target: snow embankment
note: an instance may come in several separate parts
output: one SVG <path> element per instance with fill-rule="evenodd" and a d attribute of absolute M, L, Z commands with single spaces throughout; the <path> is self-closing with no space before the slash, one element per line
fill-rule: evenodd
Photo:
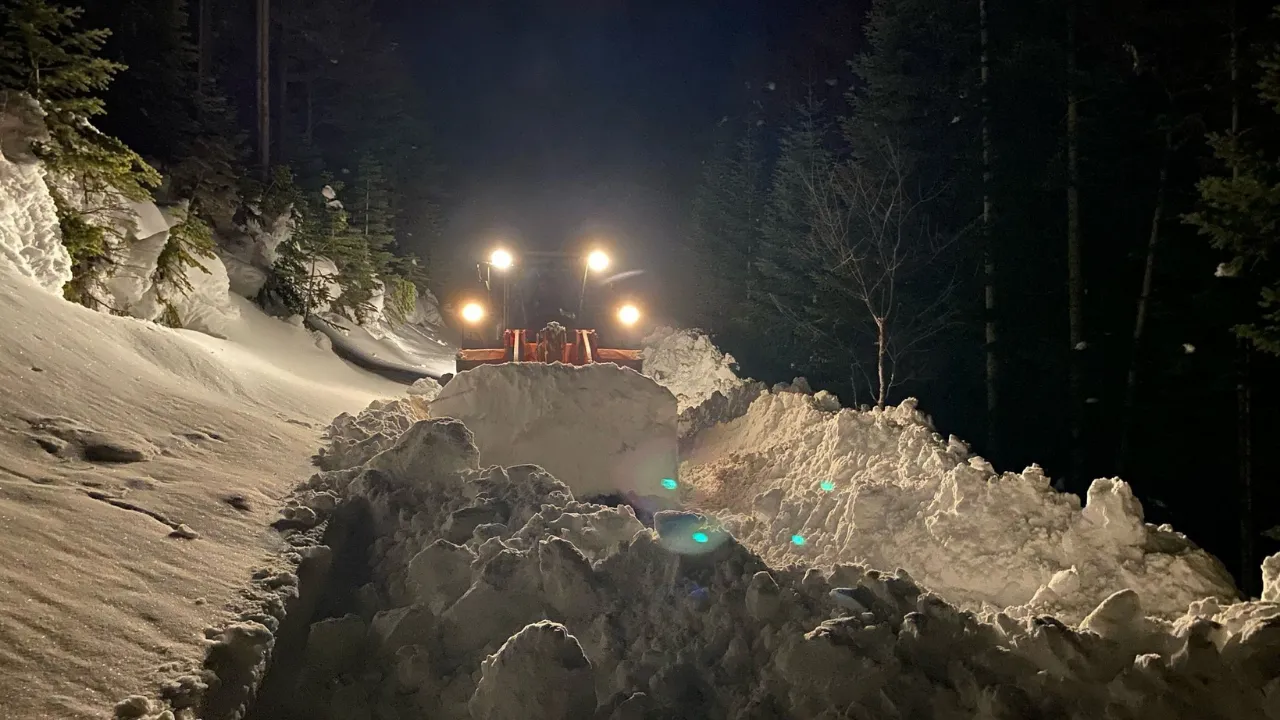
<path fill-rule="evenodd" d="M 1143 523 L 1142 509 L 1127 484 L 1117 479 L 1095 480 L 1083 509 L 1075 495 L 1056 492 L 1039 468 L 1000 474 L 957 439 L 943 440 L 911 401 L 882 411 L 842 410 L 830 394 L 809 395 L 805 382 L 769 389 L 729 378 L 727 359 L 702 335 L 660 332 L 649 356 L 662 359 L 654 378 L 684 398 L 720 393 L 682 417 L 681 497 L 686 505 L 718 515 L 739 540 L 776 566 L 794 562 L 821 568 L 852 562 L 882 569 L 905 568 L 915 580 L 952 602 L 973 609 L 999 609 L 1019 615 L 1049 613 L 1077 623 L 1111 594 L 1128 588 L 1137 592 L 1147 613 L 1163 617 L 1181 616 L 1190 603 L 1210 597 L 1226 602 L 1239 596 L 1222 564 L 1167 526 L 1155 527 Z"/>
<path fill-rule="evenodd" d="M 325 529 L 336 570 L 316 580 L 334 602 L 311 619 L 287 669 L 272 676 L 255 712 L 261 717 L 430 717 L 440 720 L 535 720 L 721 718 L 1128 718 L 1134 720 L 1280 720 L 1280 638 L 1275 631 L 1280 605 L 1257 603 L 1220 608 L 1210 600 L 1174 624 L 1148 620 L 1139 595 L 1128 590 L 1111 595 L 1076 630 L 1050 617 L 981 616 L 958 608 L 920 586 L 906 570 L 887 573 L 848 563 L 825 569 L 777 566 L 736 541 L 710 518 L 687 512 L 659 512 L 653 530 L 643 527 L 630 509 L 579 502 L 567 485 L 535 467 L 484 467 L 470 430 L 454 419 L 416 421 L 376 454 L 351 456 L 359 465 L 318 474 L 299 488 L 285 513 L 295 545 Z M 270 650 L 273 629 L 248 619 L 236 627 Z M 402 421 L 372 417 L 404 411 L 402 407 L 371 407 L 365 427 L 398 428 Z M 243 668 L 224 679 L 204 677 L 208 687 L 257 681 Z M 139 708 L 157 718 L 162 709 L 138 698 Z"/>
<path fill-rule="evenodd" d="M 384 316 L 378 316 L 363 325 L 335 313 L 326 313 L 321 316 L 313 316 L 308 324 L 325 335 L 340 353 L 365 367 L 385 369 L 406 376 L 416 375 L 436 378 L 455 371 L 457 348 L 439 337 L 439 329 L 419 322 L 398 322 Z M 429 305 L 431 299 L 419 299 L 419 308 Z M 414 316 L 423 317 L 430 314 L 420 310 Z"/>
<path fill-rule="evenodd" d="M 461 419 L 475 436 L 484 463 L 501 465 L 536 464 L 562 479 L 580 497 L 615 493 L 643 497 L 670 495 L 662 481 L 675 479 L 678 461 L 676 401 L 670 392 L 646 377 L 629 369 L 599 364 L 583 366 L 531 363 L 514 363 L 502 365 L 484 365 L 458 375 L 443 388 L 430 407 L 431 416 Z"/>
<path fill-rule="evenodd" d="M 919 582 L 951 601 L 975 609 L 1012 609 L 1019 614 L 1048 613 L 1076 623 L 1112 593 L 1126 589 L 1137 591 L 1147 612 L 1168 618 L 1182 614 L 1191 602 L 1209 597 L 1227 600 L 1237 596 L 1231 579 L 1219 562 L 1170 528 L 1145 525 L 1140 505 L 1127 484 L 1114 478 L 1094 481 L 1083 510 L 1076 495 L 1057 492 L 1038 468 L 1000 475 L 957 440 L 944 441 L 911 402 L 881 411 L 829 410 L 800 393 L 768 393 L 756 400 L 743 417 L 700 433 L 682 464 L 681 476 L 693 505 L 717 512 L 740 540 L 776 565 L 796 561 L 821 568 L 852 561 L 878 568 L 904 568 Z"/>

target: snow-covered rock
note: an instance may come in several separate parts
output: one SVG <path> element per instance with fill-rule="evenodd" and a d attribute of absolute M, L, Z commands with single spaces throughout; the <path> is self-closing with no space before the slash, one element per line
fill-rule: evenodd
<path fill-rule="evenodd" d="M 718 391 L 727 394 L 744 383 L 733 371 L 734 358 L 719 351 L 706 335 L 692 330 L 679 330 L 668 327 L 660 327 L 643 340 L 643 372 L 668 389 L 676 396 L 681 411 L 698 406 Z"/>
<path fill-rule="evenodd" d="M 501 365 L 485 365 L 457 375 L 440 393 L 430 407 L 431 416 L 456 418 L 464 421 L 474 434 L 485 464 L 537 464 L 563 480 L 580 496 L 617 492 L 633 492 L 643 497 L 669 494 L 662 480 L 675 478 L 678 456 L 675 398 L 664 387 L 629 369 L 597 364 L 578 367 L 559 364 L 513 363 Z"/>
<path fill-rule="evenodd" d="M 22 276 L 29 278 L 47 290 L 60 294 L 63 286 L 71 277 L 71 259 L 63 245 L 53 199 L 46 184 L 44 169 L 32 152 L 31 144 L 45 135 L 42 112 L 32 98 L 10 92 L 0 92 L 0 145 L 0 260 L 11 266 Z"/>
<path fill-rule="evenodd" d="M 169 229 L 177 222 L 171 212 L 160 209 L 150 202 L 130 205 L 138 218 L 138 234 L 119 248 L 120 261 L 113 275 L 104 282 L 111 296 L 110 306 L 137 318 L 154 321 L 162 321 L 168 310 L 166 303 L 176 315 L 181 327 L 221 337 L 238 315 L 238 308 L 231 302 L 229 277 L 226 268 L 219 257 L 196 257 L 202 268 L 183 268 L 183 275 L 191 289 L 182 288 L 172 284 L 157 285 L 154 278 L 160 255 L 169 240 Z"/>
<path fill-rule="evenodd" d="M 718 514 L 735 536 L 775 566 L 796 562 L 824 568 L 854 562 L 878 568 L 905 568 L 917 582 L 953 602 L 972 609 L 1007 609 L 1018 616 L 1048 612 L 1077 623 L 1107 597 L 1127 587 L 1136 591 L 1148 613 L 1168 618 L 1181 614 L 1191 602 L 1210 597 L 1226 600 L 1238 597 L 1232 581 L 1220 562 L 1171 529 L 1144 524 L 1141 506 L 1126 483 L 1112 478 L 1094 481 L 1083 510 L 1076 496 L 1055 491 L 1039 468 L 1001 474 L 955 439 L 944 441 L 910 400 L 899 407 L 865 412 L 848 409 L 833 412 L 811 396 L 792 392 L 762 394 L 742 418 L 709 428 L 695 437 L 680 470 L 688 504 Z"/>

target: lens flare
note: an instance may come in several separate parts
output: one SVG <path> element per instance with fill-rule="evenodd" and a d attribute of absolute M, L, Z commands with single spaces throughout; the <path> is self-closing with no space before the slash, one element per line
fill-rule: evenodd
<path fill-rule="evenodd" d="M 696 532 L 692 534 L 692 539 L 696 542 L 702 544 L 709 542 L 709 537 L 706 533 L 702 532 Z"/>
<path fill-rule="evenodd" d="M 832 492 L 835 487 L 834 483 L 828 480 L 820 482 L 820 487 L 822 491 L 827 492 Z"/>
<path fill-rule="evenodd" d="M 802 535 L 796 534 L 791 537 L 791 542 L 799 547 L 807 543 L 806 539 Z"/>
<path fill-rule="evenodd" d="M 677 488 L 678 484 L 676 480 L 671 478 L 664 478 L 661 482 L 662 487 L 667 490 L 674 490 Z"/>

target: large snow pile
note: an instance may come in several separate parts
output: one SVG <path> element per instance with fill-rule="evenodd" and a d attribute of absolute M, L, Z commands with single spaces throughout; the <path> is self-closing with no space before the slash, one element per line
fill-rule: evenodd
<path fill-rule="evenodd" d="M 483 468 L 470 431 L 456 420 L 436 419 L 416 423 L 394 445 L 358 467 L 315 475 L 290 504 L 318 509 L 302 526 L 327 525 L 324 541 L 332 546 L 331 572 L 303 581 L 298 607 L 318 608 L 309 628 L 280 632 L 275 647 L 283 658 L 254 711 L 257 717 L 357 718 L 430 717 L 439 720 L 580 720 L 934 718 L 1280 719 L 1280 606 L 1255 602 L 1224 609 L 1211 602 L 1173 624 L 1144 619 L 1141 599 L 1132 591 L 1113 594 L 1075 630 L 1050 617 L 976 616 L 922 589 L 905 570 L 887 574 L 848 563 L 824 570 L 771 566 L 701 515 L 660 512 L 654 530 L 642 527 L 630 510 L 578 502 L 568 487 L 536 467 Z M 269 652 L 274 628 L 246 619 L 238 631 Z M 204 678 L 205 688 L 257 682 L 243 666 L 224 677 Z M 132 708 L 157 718 L 162 710 L 137 697 Z M 300 548 L 317 536 L 307 529 L 288 538 Z M 276 586 L 297 587 L 299 577 L 280 576 Z M 246 663 L 261 663 L 262 653 L 247 653 Z M 232 716 L 206 712 L 207 720 Z"/>
<path fill-rule="evenodd" d="M 668 327 L 660 327 L 643 340 L 643 372 L 668 389 L 676 396 L 681 411 L 698 406 L 718 391 L 726 395 L 744 383 L 733 371 L 734 358 L 719 351 L 706 335 L 692 330 L 679 330 Z"/>
<path fill-rule="evenodd" d="M 825 568 L 843 562 L 861 562 L 877 568 L 906 568 L 916 580 L 951 601 L 972 608 L 1015 608 L 1019 614 L 1047 612 L 1076 623 L 1113 592 L 1129 588 L 1137 591 L 1147 612 L 1170 618 L 1184 612 L 1190 602 L 1209 597 L 1228 599 L 1237 597 L 1231 578 L 1218 561 L 1166 526 L 1144 525 L 1141 507 L 1126 483 L 1112 478 L 1094 481 L 1082 510 L 1076 495 L 1056 492 L 1039 468 L 1000 474 L 958 440 L 943 441 L 911 401 L 883 411 L 832 410 L 805 394 L 782 392 L 760 396 L 744 416 L 698 434 L 680 469 L 688 503 L 717 512 L 740 540 L 774 564 L 797 562 Z"/>
<path fill-rule="evenodd" d="M 32 142 L 41 138 L 45 132 L 40 108 L 28 97 L 0 91 L 0 106 L 6 110 L 0 113 L 0 259 L 21 275 L 34 281 L 47 290 L 60 293 L 64 284 L 71 279 L 71 259 L 63 245 L 54 203 L 46 184 L 44 169 L 31 151 Z"/>
<path fill-rule="evenodd" d="M 634 493 L 642 497 L 668 495 L 662 481 L 674 479 L 678 462 L 676 402 L 670 392 L 641 374 L 609 364 L 575 366 L 558 364 L 514 363 L 499 365 L 484 365 L 455 376 L 430 405 L 431 416 L 462 419 L 474 433 L 485 464 L 537 464 L 561 478 L 580 496 L 614 493 Z"/>

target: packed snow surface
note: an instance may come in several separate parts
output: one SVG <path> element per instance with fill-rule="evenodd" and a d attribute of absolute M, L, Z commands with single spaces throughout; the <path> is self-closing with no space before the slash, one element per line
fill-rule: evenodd
<path fill-rule="evenodd" d="M 662 481 L 675 479 L 678 462 L 676 401 L 670 392 L 646 376 L 611 364 L 576 366 L 560 364 L 511 363 L 500 365 L 483 365 L 457 375 L 442 389 L 430 408 L 431 416 L 461 419 L 474 434 L 484 463 L 502 465 L 537 464 L 561 478 L 580 496 L 614 493 L 659 496 L 669 494 Z"/>
<path fill-rule="evenodd" d="M 128 693 L 151 692 L 162 677 L 203 662 L 205 627 L 222 622 L 240 601 L 240 589 L 254 569 L 277 565 L 280 541 L 263 532 L 289 488 L 308 472 L 321 429 L 339 412 L 361 408 L 376 398 L 403 393 L 403 387 L 357 370 L 317 347 L 311 333 L 265 316 L 245 300 L 225 340 L 91 311 L 64 301 L 16 267 L 0 261 L 0 477 L 0 716 L 17 720 L 74 720 L 110 717 L 112 703 Z"/>
<path fill-rule="evenodd" d="M 306 507 L 307 527 L 326 526 L 335 568 L 327 577 L 324 602 L 301 601 L 319 609 L 305 635 L 305 652 L 268 680 L 262 703 L 249 718 L 302 717 L 320 719 L 429 717 L 438 720 L 571 720 L 968 718 L 1280 719 L 1280 605 L 1199 603 L 1173 623 L 1146 618 L 1142 597 L 1128 589 L 1108 596 L 1074 629 L 1053 618 L 970 613 L 923 588 L 905 569 L 890 573 L 844 562 L 825 569 L 776 566 L 740 543 L 713 519 L 691 512 L 659 512 L 652 530 L 641 525 L 630 508 L 582 503 L 565 484 L 536 466 L 484 467 L 470 430 L 448 418 L 417 421 L 385 448 L 355 465 L 318 474 L 298 488 L 285 518 Z M 247 621 L 239 631 L 269 648 L 270 629 Z M 401 405 L 370 407 L 371 425 L 394 428 L 399 421 L 373 422 L 375 415 L 403 415 Z M 138 708 L 156 718 L 161 709 L 139 698 Z"/>

